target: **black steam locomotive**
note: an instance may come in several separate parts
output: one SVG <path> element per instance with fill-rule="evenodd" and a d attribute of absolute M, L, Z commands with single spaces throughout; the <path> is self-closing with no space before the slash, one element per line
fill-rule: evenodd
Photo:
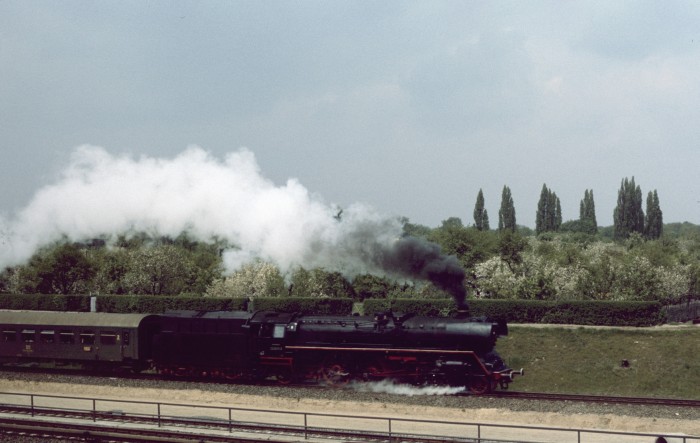
<path fill-rule="evenodd" d="M 434 318 L 385 313 L 374 316 L 325 316 L 267 312 L 217 312 L 175 311 L 164 314 L 130 314 L 0 311 L 0 361 L 8 363 L 34 362 L 75 363 L 94 368 L 124 368 L 135 371 L 154 370 L 162 374 L 201 377 L 218 377 L 232 380 L 273 379 L 285 383 L 313 380 L 340 387 L 352 380 L 372 381 L 389 379 L 421 385 L 428 384 L 463 386 L 475 393 L 486 393 L 498 387 L 505 389 L 515 376 L 524 373 L 508 368 L 494 350 L 496 338 L 508 333 L 506 323 L 464 318 Z"/>

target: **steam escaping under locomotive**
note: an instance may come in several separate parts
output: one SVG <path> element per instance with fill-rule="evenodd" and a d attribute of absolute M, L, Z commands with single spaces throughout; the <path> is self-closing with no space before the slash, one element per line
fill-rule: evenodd
<path fill-rule="evenodd" d="M 21 311 L 0 311 L 2 338 L 0 342 L 0 361 L 8 363 L 36 362 L 77 363 L 87 367 L 110 369 L 123 368 L 136 371 L 152 370 L 169 375 L 247 380 L 274 379 L 281 383 L 314 381 L 340 387 L 353 380 L 376 381 L 388 379 L 419 385 L 446 385 L 462 387 L 481 395 L 497 388 L 505 389 L 516 375 L 523 375 L 523 370 L 509 369 L 494 349 L 497 338 L 508 334 L 506 323 L 482 318 L 435 318 L 387 312 L 371 316 L 329 316 L 271 312 L 173 311 L 162 314 L 124 314 Z"/>

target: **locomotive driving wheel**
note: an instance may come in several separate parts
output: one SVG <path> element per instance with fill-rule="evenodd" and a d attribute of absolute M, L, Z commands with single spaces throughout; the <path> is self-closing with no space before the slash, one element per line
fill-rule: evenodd
<path fill-rule="evenodd" d="M 382 360 L 377 359 L 368 363 L 364 368 L 362 372 L 362 379 L 365 381 L 376 381 L 383 378 L 387 377 L 387 368 L 385 364 Z"/>
<path fill-rule="evenodd" d="M 474 394 L 479 395 L 485 394 L 490 392 L 492 388 L 492 385 L 488 378 L 484 376 L 476 376 L 471 378 L 468 388 L 470 392 Z"/>
<path fill-rule="evenodd" d="M 294 379 L 292 371 L 288 371 L 282 371 L 276 374 L 275 377 L 277 382 L 282 385 L 288 385 L 292 383 Z"/>
<path fill-rule="evenodd" d="M 331 387 L 341 387 L 346 385 L 350 381 L 351 375 L 346 366 L 342 363 L 338 361 L 331 361 L 324 364 L 320 371 L 322 380 Z"/>

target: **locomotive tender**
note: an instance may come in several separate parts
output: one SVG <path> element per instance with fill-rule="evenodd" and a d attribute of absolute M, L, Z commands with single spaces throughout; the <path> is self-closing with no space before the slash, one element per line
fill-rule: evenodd
<path fill-rule="evenodd" d="M 174 311 L 163 314 L 125 314 L 24 311 L 0 311 L 0 361 L 13 363 L 34 362 L 75 363 L 94 368 L 126 368 L 137 371 L 152 369 L 162 374 L 233 379 L 257 379 L 274 378 L 282 383 L 314 380 L 340 387 L 352 380 L 375 381 L 388 379 L 417 384 L 438 384 L 465 387 L 475 393 L 486 393 L 498 387 L 505 389 L 516 375 L 523 375 L 523 370 L 515 371 L 507 367 L 494 350 L 497 337 L 508 334 L 506 323 L 472 318 L 436 318 L 386 313 L 369 316 L 328 316 L 270 312 Z"/>

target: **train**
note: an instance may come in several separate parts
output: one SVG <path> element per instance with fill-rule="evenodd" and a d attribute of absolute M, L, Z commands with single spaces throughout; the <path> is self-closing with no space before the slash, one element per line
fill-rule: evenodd
<path fill-rule="evenodd" d="M 40 364 L 71 365 L 100 370 L 153 371 L 167 376 L 202 377 L 247 381 L 268 380 L 285 384 L 313 382 L 339 387 L 358 380 L 370 382 L 388 379 L 418 385 L 446 385 L 460 387 L 475 394 L 482 394 L 507 387 L 522 371 L 509 368 L 494 349 L 498 337 L 508 334 L 506 322 L 459 316 L 447 318 L 436 318 L 389 312 L 366 316 L 308 315 L 267 311 L 170 311 L 160 314 L 131 314 L 33 311 L 0 311 L 0 363 L 10 365 Z"/>

